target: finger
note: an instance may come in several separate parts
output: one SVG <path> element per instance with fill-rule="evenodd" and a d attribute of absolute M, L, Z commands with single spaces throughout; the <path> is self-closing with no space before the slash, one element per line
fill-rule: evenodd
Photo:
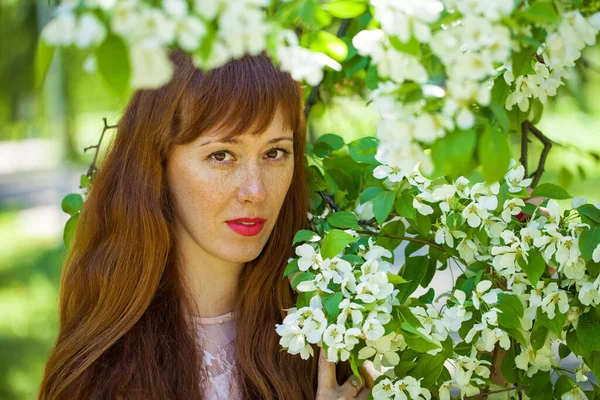
<path fill-rule="evenodd" d="M 376 370 L 371 360 L 366 360 L 362 365 L 358 367 L 359 371 L 365 380 L 365 384 L 367 388 L 372 388 L 374 385 L 374 381 L 380 376 L 384 374 Z"/>
<path fill-rule="evenodd" d="M 363 400 L 368 400 L 371 389 L 369 388 L 363 388 L 356 397 L 356 399 Z"/>
<path fill-rule="evenodd" d="M 320 347 L 318 366 L 318 384 L 319 388 L 332 388 L 337 386 L 336 371 L 335 363 L 328 361 L 326 357 L 324 350 Z"/>
<path fill-rule="evenodd" d="M 365 379 L 360 379 L 352 374 L 342 385 L 340 389 L 345 397 L 352 398 L 356 397 L 359 392 L 365 387 Z M 356 382 L 355 386 L 352 382 Z"/>

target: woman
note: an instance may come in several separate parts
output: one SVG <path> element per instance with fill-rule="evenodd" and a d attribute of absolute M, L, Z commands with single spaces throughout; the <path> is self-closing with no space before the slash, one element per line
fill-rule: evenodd
<path fill-rule="evenodd" d="M 170 56 L 176 68 L 172 81 L 157 90 L 136 91 L 119 124 L 117 134 L 95 180 L 83 210 L 63 272 L 60 296 L 60 332 L 45 369 L 38 399 L 158 399 L 243 398 L 292 399 L 367 398 L 369 389 L 353 380 L 348 364 L 334 366 L 321 355 L 305 361 L 282 350 L 274 327 L 285 317 L 283 309 L 293 307 L 296 300 L 287 280 L 282 278 L 294 233 L 305 226 L 308 196 L 303 164 L 305 133 L 301 88 L 288 74 L 278 71 L 266 56 L 246 57 L 205 74 L 194 67 L 188 56 L 176 51 Z"/>

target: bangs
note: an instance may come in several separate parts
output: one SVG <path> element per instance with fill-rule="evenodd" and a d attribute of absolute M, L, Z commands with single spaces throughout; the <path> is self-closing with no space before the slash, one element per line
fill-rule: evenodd
<path fill-rule="evenodd" d="M 277 111 L 281 111 L 284 122 L 284 129 L 291 129 L 296 137 L 302 134 L 303 118 L 301 86 L 287 73 L 278 70 L 267 55 L 246 56 L 241 59 L 231 61 L 220 67 L 205 73 L 195 67 L 189 58 L 185 60 L 176 60 L 175 74 L 191 74 L 182 80 L 185 84 L 176 116 L 176 144 L 189 143 L 209 130 L 218 129 L 224 133 L 223 139 L 228 140 L 245 133 L 256 135 L 265 132 L 272 122 Z"/>

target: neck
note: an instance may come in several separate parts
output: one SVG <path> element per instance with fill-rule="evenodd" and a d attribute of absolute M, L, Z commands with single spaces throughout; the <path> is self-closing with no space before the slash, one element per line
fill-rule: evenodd
<path fill-rule="evenodd" d="M 178 236 L 178 249 L 180 256 L 182 277 L 187 286 L 195 310 L 190 311 L 192 315 L 203 317 L 212 317 L 222 315 L 234 310 L 238 295 L 239 280 L 244 264 L 225 261 L 208 253 L 197 244 L 189 234 L 186 232 Z"/>

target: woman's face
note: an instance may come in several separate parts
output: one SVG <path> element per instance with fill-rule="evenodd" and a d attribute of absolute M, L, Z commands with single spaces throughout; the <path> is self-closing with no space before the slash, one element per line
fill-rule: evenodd
<path fill-rule="evenodd" d="M 293 131 L 284 128 L 283 117 L 278 110 L 270 127 L 260 135 L 243 134 L 226 143 L 222 141 L 225 132 L 216 130 L 207 132 L 188 144 L 176 146 L 172 149 L 167 162 L 167 179 L 175 213 L 175 233 L 187 243 L 190 239 L 198 246 L 194 253 L 210 259 L 214 258 L 235 263 L 244 263 L 255 259 L 261 252 L 271 233 L 291 182 L 294 170 Z M 239 219 L 251 219 L 245 226 Z"/>

